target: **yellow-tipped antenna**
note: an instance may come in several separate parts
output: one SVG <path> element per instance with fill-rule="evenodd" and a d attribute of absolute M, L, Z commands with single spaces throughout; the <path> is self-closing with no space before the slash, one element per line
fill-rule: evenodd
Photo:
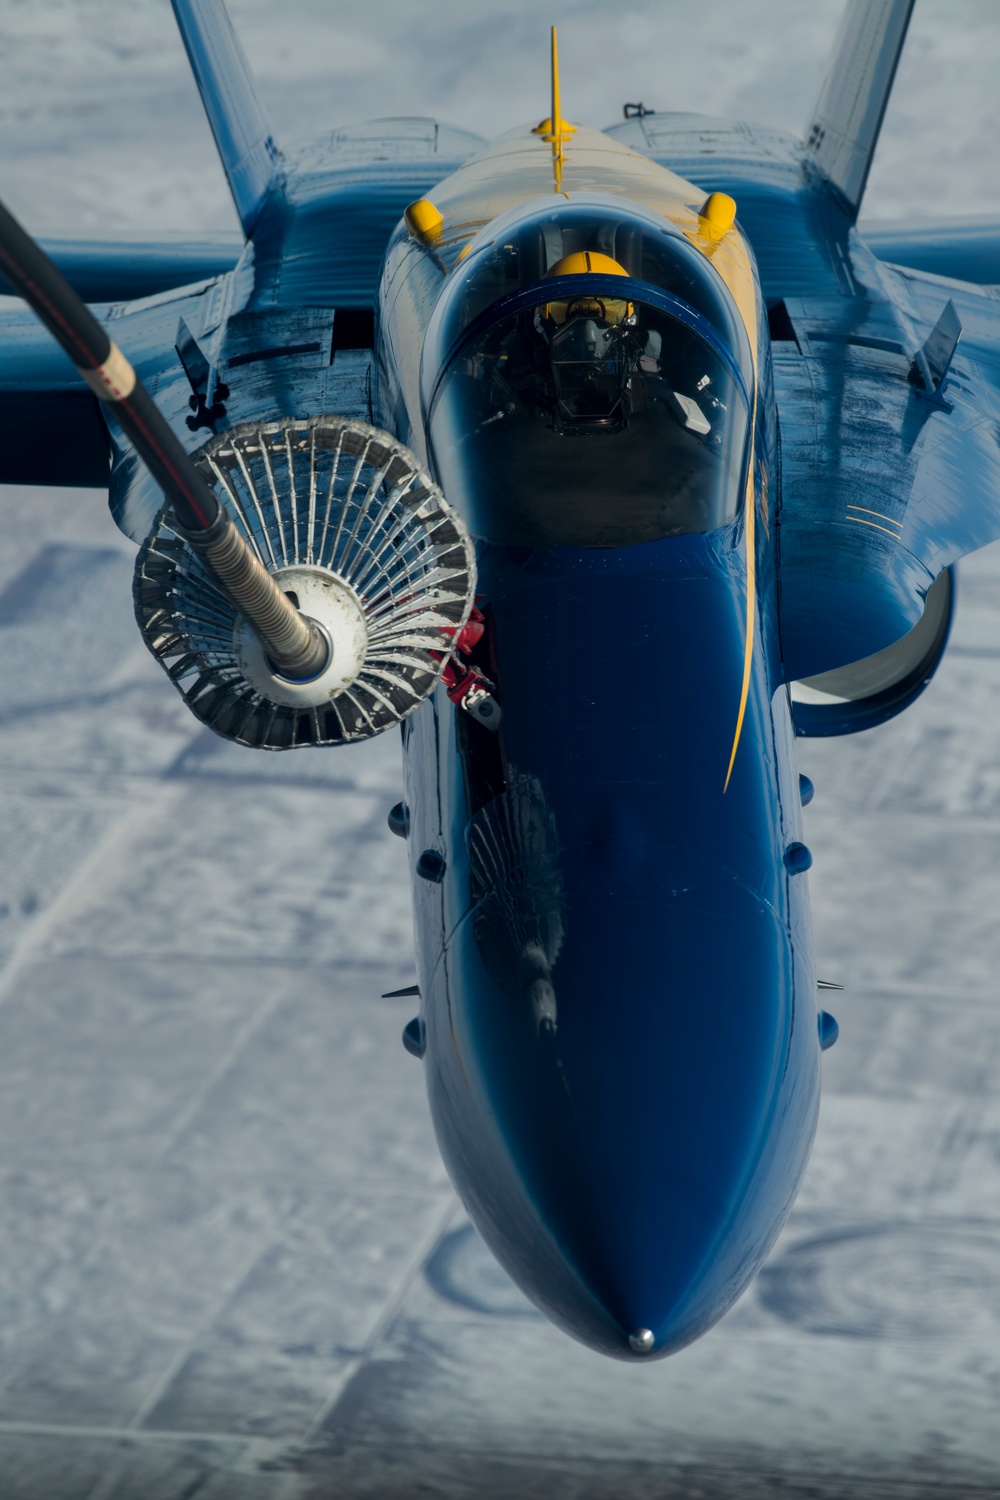
<path fill-rule="evenodd" d="M 562 173 L 564 150 L 564 141 L 574 133 L 575 127 L 565 120 L 562 114 L 559 76 L 557 31 L 556 26 L 551 26 L 551 102 L 550 115 L 535 128 L 534 133 L 551 143 L 556 192 L 562 191 Z"/>
<path fill-rule="evenodd" d="M 551 131 L 554 159 L 561 160 L 563 153 L 563 121 L 561 109 L 558 60 L 557 28 L 554 24 L 551 28 Z"/>

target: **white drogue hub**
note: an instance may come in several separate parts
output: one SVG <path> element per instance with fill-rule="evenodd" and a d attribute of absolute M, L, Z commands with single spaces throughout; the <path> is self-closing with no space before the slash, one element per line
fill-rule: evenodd
<path fill-rule="evenodd" d="M 239 666 L 245 677 L 262 696 L 276 703 L 300 708 L 317 707 L 336 697 L 355 681 L 363 666 L 368 646 L 368 633 L 363 606 L 357 594 L 343 579 L 325 569 L 308 564 L 276 569 L 272 576 L 280 588 L 294 596 L 302 614 L 316 622 L 323 630 L 330 644 L 331 654 L 327 665 L 321 673 L 309 680 L 294 681 L 275 672 L 259 640 L 247 622 L 239 617 L 234 632 L 234 645 Z"/>

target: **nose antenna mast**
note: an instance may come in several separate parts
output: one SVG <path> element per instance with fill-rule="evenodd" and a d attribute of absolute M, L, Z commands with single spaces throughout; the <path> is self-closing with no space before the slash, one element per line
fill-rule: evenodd
<path fill-rule="evenodd" d="M 564 125 L 561 110 L 557 31 L 554 24 L 551 29 L 551 124 L 553 156 L 556 161 L 562 162 Z"/>
<path fill-rule="evenodd" d="M 555 184 L 555 192 L 561 193 L 565 141 L 576 129 L 562 116 L 558 55 L 557 29 L 554 24 L 551 28 L 551 92 L 550 115 L 534 128 L 534 133 L 551 143 Z"/>

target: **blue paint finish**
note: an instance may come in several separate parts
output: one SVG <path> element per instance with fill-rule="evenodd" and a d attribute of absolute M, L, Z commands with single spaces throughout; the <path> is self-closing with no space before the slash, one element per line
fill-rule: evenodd
<path fill-rule="evenodd" d="M 298 307 L 312 305 L 372 307 L 387 243 L 407 204 L 431 192 L 437 182 L 459 167 L 483 145 L 481 138 L 428 119 L 401 119 L 348 127 L 308 143 L 289 155 L 287 176 L 281 190 L 268 204 L 254 235 L 254 287 L 250 306 Z"/>
<path fill-rule="evenodd" d="M 387 816 L 387 824 L 391 832 L 404 839 L 408 838 L 410 829 L 410 815 L 409 810 L 405 802 L 401 801 L 393 805 Z"/>
<path fill-rule="evenodd" d="M 930 583 L 955 558 L 1000 536 L 1000 448 L 996 438 L 1000 381 L 1000 304 L 977 289 L 883 264 L 791 137 L 753 125 L 669 113 L 626 122 L 607 132 L 702 185 L 735 196 L 739 223 L 754 245 L 763 296 L 772 310 L 774 387 L 781 428 L 780 576 L 782 649 L 787 680 L 812 676 L 883 650 L 919 620 Z M 963 336 L 943 392 L 947 406 L 932 407 L 909 379 L 915 353 L 930 333 L 950 296 L 963 323 Z M 976 227 L 958 225 L 958 247 L 975 239 Z M 986 255 L 994 241 L 987 225 L 977 240 Z M 886 241 L 876 235 L 874 249 L 886 255 Z"/>
<path fill-rule="evenodd" d="M 196 240 L 189 235 L 159 233 L 155 239 L 146 234 L 117 232 L 114 237 L 98 241 L 67 236 L 39 238 L 40 245 L 84 301 L 95 303 L 122 302 L 145 298 L 175 288 L 185 287 L 224 275 L 234 268 L 245 245 L 242 235 L 221 231 L 200 235 Z M 0 275 L 0 294 L 8 295 L 12 289 Z"/>
<path fill-rule="evenodd" d="M 426 1038 L 424 1021 L 419 1017 L 415 1017 L 403 1028 L 402 1039 L 405 1050 L 419 1060 L 423 1059 L 426 1049 Z"/>
<path fill-rule="evenodd" d="M 640 151 L 708 191 L 724 191 L 737 202 L 737 220 L 754 247 L 765 301 L 783 296 L 838 296 L 852 289 L 842 249 L 851 225 L 850 215 L 808 172 L 800 143 L 787 134 L 758 125 L 681 113 L 661 112 L 641 119 L 633 119 L 608 129 L 607 134 Z"/>
<path fill-rule="evenodd" d="M 744 580 L 737 527 L 723 533 L 609 551 L 481 552 L 481 587 L 489 605 L 504 719 L 499 738 L 507 789 L 478 807 L 480 770 L 448 700 L 437 704 L 436 775 L 449 860 L 442 945 L 420 955 L 431 1107 L 444 1158 L 479 1229 L 515 1279 L 562 1327 L 608 1354 L 634 1359 L 626 1335 L 639 1325 L 654 1329 L 658 1354 L 679 1348 L 716 1320 L 743 1288 L 777 1233 L 805 1164 L 818 1099 L 816 1016 L 805 888 L 783 869 L 782 828 L 796 816 L 778 791 L 793 780 L 783 699 L 769 691 L 767 662 L 757 657 L 747 721 L 728 792 L 723 791 L 742 673 Z M 426 787 L 432 768 L 413 766 L 407 745 L 408 782 Z M 622 670 L 621 640 L 629 640 L 628 669 Z"/>
<path fill-rule="evenodd" d="M 449 861 L 439 907 L 418 924 L 430 1102 L 442 1154 L 476 1224 L 508 1270 L 545 1312 L 581 1340 L 620 1358 L 636 1358 L 627 1336 L 636 1327 L 652 1327 L 659 1355 L 681 1347 L 714 1322 L 745 1286 L 780 1227 L 805 1164 L 816 1116 L 819 1054 L 806 892 L 783 863 L 800 825 L 788 703 L 780 687 L 773 537 L 776 451 L 767 345 L 761 344 L 757 432 L 757 630 L 746 719 L 728 790 L 724 790 L 740 700 L 747 604 L 742 520 L 720 532 L 618 548 L 529 550 L 483 544 L 479 551 L 481 596 L 490 622 L 490 675 L 497 681 L 504 718 L 492 740 L 439 696 L 404 735 L 408 795 L 416 825 L 432 784 L 435 800 L 418 837 L 439 839 Z M 402 263 L 415 263 L 415 288 L 387 261 L 379 359 L 386 418 L 420 444 L 419 352 L 441 278 L 397 240 Z M 424 358 L 426 390 L 443 360 Z"/>
<path fill-rule="evenodd" d="M 327 320 L 321 359 L 238 367 L 225 422 L 332 413 L 370 419 L 370 360 L 364 350 L 336 350 L 332 331 L 335 309 L 372 309 L 387 241 L 408 203 L 424 194 L 483 145 L 479 137 L 432 121 L 401 119 L 350 126 L 288 151 L 279 174 L 250 176 L 243 206 L 254 232 L 242 249 L 227 235 L 196 243 L 168 238 L 156 245 L 73 241 L 53 243 L 57 261 L 105 320 L 112 316 L 115 337 L 191 448 L 199 447 L 211 433 L 185 430 L 190 389 L 174 347 L 180 316 L 205 343 L 212 366 L 226 372 L 229 356 L 246 353 L 247 322 L 255 317 L 277 317 L 261 336 L 261 347 L 302 342 L 297 320 Z M 113 420 L 106 435 L 92 398 L 60 349 L 20 303 L 0 313 L 0 482 L 92 485 L 106 482 L 110 446 L 112 512 L 125 533 L 140 543 L 149 532 L 163 499 L 118 440 Z M 116 300 L 113 308 L 99 304 L 102 297 Z M 184 0 L 192 14 L 202 8 Z"/>
<path fill-rule="evenodd" d="M 446 871 L 446 861 L 440 852 L 433 849 L 426 849 L 420 856 L 416 865 L 416 874 L 424 880 L 439 884 L 443 881 Z"/>
<path fill-rule="evenodd" d="M 944 297 L 919 320 L 904 310 L 916 300 L 872 295 L 842 303 L 788 298 L 784 304 L 797 339 L 774 344 L 775 391 L 781 416 L 783 513 L 781 522 L 782 632 L 787 677 L 809 677 L 885 649 L 918 622 L 930 583 L 978 531 L 982 544 L 1000 529 L 999 457 L 991 419 L 996 396 L 973 378 L 961 343 L 944 390 L 949 408 L 930 406 L 910 378 L 914 352 L 940 314 Z M 856 243 L 854 265 L 870 274 L 875 260 Z M 894 290 L 895 273 L 883 269 L 873 291 Z"/>
<path fill-rule="evenodd" d="M 857 699 L 831 697 L 826 703 L 794 702 L 793 719 L 796 735 L 806 737 L 830 737 L 856 733 L 878 726 L 907 709 L 928 686 L 945 652 L 950 634 L 957 590 L 953 565 L 940 576 L 935 587 L 947 585 L 946 608 L 934 634 L 927 642 L 924 654 L 908 669 L 901 668 L 891 685 L 877 691 L 871 691 Z M 812 798 L 812 788 L 809 782 L 809 795 L 803 799 L 803 806 Z"/>
<path fill-rule="evenodd" d="M 249 67 L 225 7 L 208 0 L 172 0 L 173 9 L 244 232 L 250 235 L 282 164 L 266 115 L 258 99 Z"/>

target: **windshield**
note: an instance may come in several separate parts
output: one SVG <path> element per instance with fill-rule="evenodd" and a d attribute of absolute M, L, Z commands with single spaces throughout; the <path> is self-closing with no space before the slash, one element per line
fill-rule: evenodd
<path fill-rule="evenodd" d="M 617 546 L 714 529 L 736 517 L 742 496 L 749 421 L 748 399 L 739 369 L 712 325 L 683 301 L 620 275 L 560 275 L 506 299 L 476 320 L 437 385 L 428 422 L 432 460 L 446 494 L 478 536 L 513 545 Z"/>
<path fill-rule="evenodd" d="M 616 546 L 720 527 L 735 518 L 742 500 L 754 373 L 749 338 L 731 294 L 713 265 L 677 228 L 649 209 L 606 196 L 574 194 L 573 199 L 537 199 L 494 221 L 452 271 L 427 330 L 422 357 L 422 399 L 431 459 L 445 492 L 477 536 L 515 545 Z"/>
<path fill-rule="evenodd" d="M 638 205 L 596 194 L 574 194 L 571 201 L 557 197 L 538 198 L 495 220 L 452 271 L 429 335 L 435 377 L 454 347 L 474 322 L 502 299 L 569 269 L 573 274 L 606 272 L 646 283 L 679 299 L 709 322 L 735 356 L 749 388 L 753 377 L 747 335 L 727 287 L 707 258 L 681 232 L 661 216 Z"/>

